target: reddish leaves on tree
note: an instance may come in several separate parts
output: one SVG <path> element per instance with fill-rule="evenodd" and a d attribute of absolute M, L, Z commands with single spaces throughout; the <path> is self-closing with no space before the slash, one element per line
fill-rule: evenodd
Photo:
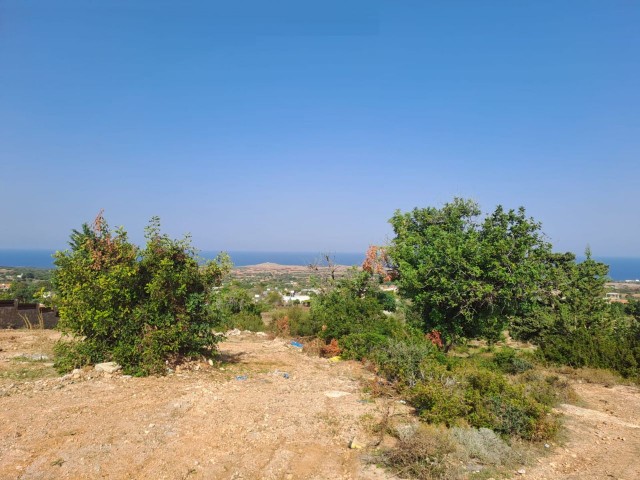
<path fill-rule="evenodd" d="M 431 332 L 425 335 L 426 339 L 427 339 L 432 342 L 432 344 L 438 347 L 439 348 L 443 348 L 443 343 L 440 332 L 437 330 L 432 330 Z"/>
<path fill-rule="evenodd" d="M 392 276 L 393 271 L 390 267 L 390 261 L 385 248 L 380 246 L 370 245 L 366 253 L 365 259 L 362 265 L 363 270 L 368 272 L 373 275 L 378 275 L 382 277 L 384 281 L 388 281 L 392 280 L 393 274 Z"/>

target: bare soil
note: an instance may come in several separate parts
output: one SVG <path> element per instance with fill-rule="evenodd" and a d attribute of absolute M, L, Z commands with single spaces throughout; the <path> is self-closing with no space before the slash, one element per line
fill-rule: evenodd
<path fill-rule="evenodd" d="M 322 479 L 391 478 L 382 471 L 361 461 L 362 450 L 348 448 L 352 440 L 364 445 L 370 440 L 364 431 L 361 417 L 368 413 L 376 416 L 377 404 L 363 398 L 360 392 L 363 370 L 356 364 L 309 357 L 283 340 L 248 334 L 231 337 L 220 348 L 227 363 L 222 368 L 202 362 L 166 377 L 130 378 L 119 374 L 107 375 L 88 369 L 80 374 L 57 377 L 47 361 L 26 359 L 17 355 L 38 353 L 51 354 L 51 345 L 58 334 L 44 331 L 0 331 L 0 479 L 88 479 L 101 478 L 124 479 Z M 23 376 L 26 367 L 33 367 L 37 373 Z"/>
<path fill-rule="evenodd" d="M 635 480 L 640 479 L 640 390 L 636 387 L 620 385 L 608 387 L 592 383 L 581 383 L 575 382 L 573 387 L 580 399 L 580 406 L 565 404 L 558 409 L 564 414 L 565 435 L 566 439 L 562 446 L 556 446 L 546 458 L 538 459 L 540 463 L 526 474 L 523 478 L 539 480 L 592 480 Z"/>
<path fill-rule="evenodd" d="M 376 442 L 366 424 L 379 417 L 386 406 L 362 393 L 362 386 L 373 377 L 356 362 L 337 362 L 305 355 L 286 341 L 249 333 L 230 337 L 219 346 L 225 363 L 211 366 L 205 362 L 193 363 L 165 377 L 133 378 L 117 374 L 109 375 L 90 369 L 61 377 L 56 374 L 49 359 L 57 333 L 49 331 L 6 331 L 0 331 L 0 479 L 17 479 L 389 479 L 393 476 L 362 460 L 366 450 L 348 448 L 353 440 L 365 447 Z M 579 405 L 561 405 L 565 418 L 565 440 L 552 445 L 547 455 L 514 479 L 617 479 L 632 480 L 640 478 L 640 392 L 636 387 L 575 383 L 574 387 L 581 399 Z M 396 412 L 406 408 L 395 401 Z"/>

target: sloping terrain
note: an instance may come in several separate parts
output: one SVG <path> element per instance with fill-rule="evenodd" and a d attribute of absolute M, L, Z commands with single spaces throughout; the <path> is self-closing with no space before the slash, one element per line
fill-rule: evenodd
<path fill-rule="evenodd" d="M 49 366 L 37 356 L 42 352 L 49 354 L 52 332 L 33 332 L 1 331 L 0 336 L 1 360 L 0 407 L 0 478 L 40 479 L 83 478 L 166 478 L 276 479 L 287 478 L 331 479 L 388 478 L 381 471 L 360 461 L 361 450 L 348 448 L 354 437 L 364 444 L 361 416 L 368 413 L 375 414 L 376 404 L 361 400 L 359 377 L 363 374 L 358 365 L 345 362 L 332 363 L 325 359 L 308 357 L 282 340 L 249 334 L 232 337 L 220 346 L 224 356 L 230 363 L 222 370 L 203 363 L 165 377 L 139 378 L 100 374 L 92 370 L 59 378 L 47 378 Z M 33 357 L 20 357 L 24 363 L 37 362 L 42 379 L 26 381 L 7 377 L 9 365 L 15 368 L 16 356 L 23 353 L 33 356 L 34 349 L 39 353 Z"/>
<path fill-rule="evenodd" d="M 526 478 L 540 480 L 564 480 L 603 479 L 631 480 L 640 479 L 640 390 L 635 387 L 618 385 L 608 388 L 602 385 L 586 383 L 575 383 L 573 387 L 580 399 L 583 406 L 561 405 L 560 410 L 564 415 L 565 434 L 567 439 L 563 446 L 556 448 L 548 457 L 541 459 L 539 465 L 527 474 Z"/>
<path fill-rule="evenodd" d="M 232 336 L 219 346 L 225 362 L 223 367 L 194 363 L 165 377 L 136 378 L 98 373 L 92 369 L 62 377 L 56 376 L 49 359 L 57 332 L 0 330 L 0 479 L 96 479 L 387 479 L 395 477 L 362 461 L 363 450 L 348 448 L 353 439 L 365 446 L 376 441 L 367 432 L 366 423 L 380 417 L 383 407 L 380 400 L 372 401 L 361 393 L 362 385 L 371 375 L 355 362 L 335 362 L 306 355 L 283 340 L 249 333 Z M 636 387 L 576 383 L 574 387 L 581 399 L 580 406 L 562 405 L 559 409 L 565 414 L 566 440 L 514 478 L 542 480 L 612 479 L 629 480 L 640 478 L 640 393 Z M 394 401 L 396 411 L 407 409 Z"/>

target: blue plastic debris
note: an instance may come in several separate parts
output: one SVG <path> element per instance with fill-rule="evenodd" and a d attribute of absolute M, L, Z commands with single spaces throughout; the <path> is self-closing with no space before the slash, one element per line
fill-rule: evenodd
<path fill-rule="evenodd" d="M 238 375 L 240 376 L 236 376 L 236 380 L 241 381 L 247 380 L 248 378 L 248 376 L 246 375 Z"/>
<path fill-rule="evenodd" d="M 289 379 L 289 374 L 285 372 L 281 375 L 286 379 Z"/>
<path fill-rule="evenodd" d="M 303 348 L 303 344 L 299 342 L 295 341 L 291 341 L 290 344 L 295 347 L 298 348 Z"/>

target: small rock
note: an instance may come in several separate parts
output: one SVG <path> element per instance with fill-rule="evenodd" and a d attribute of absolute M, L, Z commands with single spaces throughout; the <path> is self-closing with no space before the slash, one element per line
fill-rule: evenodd
<path fill-rule="evenodd" d="M 357 441 L 355 437 L 354 437 L 350 443 L 349 446 L 350 449 L 360 449 L 364 448 L 364 445 L 363 445 L 358 442 Z"/>
<path fill-rule="evenodd" d="M 49 356 L 45 354 L 39 353 L 33 353 L 35 354 L 22 355 L 23 358 L 35 361 L 40 361 L 49 360 Z"/>
<path fill-rule="evenodd" d="M 95 370 L 101 372 L 110 373 L 114 373 L 121 369 L 122 367 L 118 364 L 115 362 L 103 362 L 105 363 L 100 363 L 95 365 Z"/>
<path fill-rule="evenodd" d="M 522 469 L 517 470 L 517 472 L 519 475 L 523 475 L 526 474 L 526 470 L 524 468 L 520 468 Z"/>

